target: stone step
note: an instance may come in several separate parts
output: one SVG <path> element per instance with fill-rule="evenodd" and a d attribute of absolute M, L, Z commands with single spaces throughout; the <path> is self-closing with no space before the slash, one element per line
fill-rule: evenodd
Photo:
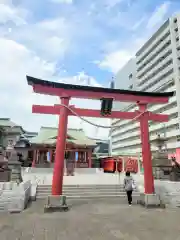
<path fill-rule="evenodd" d="M 93 199 L 112 199 L 110 198 L 114 199 L 117 198 L 122 199 L 126 199 L 126 195 L 125 194 L 123 195 L 117 194 L 101 195 L 103 194 L 99 195 L 89 195 L 85 194 L 81 196 L 77 195 L 72 196 L 70 195 L 65 196 L 67 197 L 67 201 L 70 200 L 88 200 L 86 201 Z M 36 197 L 38 198 L 36 199 L 44 199 L 48 196 L 46 195 L 41 195 Z M 140 199 L 139 198 L 139 195 L 137 194 L 138 195 L 133 195 L 133 199 L 136 200 Z"/>
<path fill-rule="evenodd" d="M 90 193 L 105 193 L 107 194 L 115 192 L 116 193 L 122 193 L 126 192 L 122 189 L 123 190 L 119 189 L 109 189 L 105 190 L 101 189 L 102 190 L 96 190 L 92 189 L 82 190 L 77 189 L 75 190 L 65 190 L 61 191 L 65 194 L 72 193 L 85 193 L 89 192 Z M 51 193 L 51 189 L 37 189 L 37 194 L 42 193 Z M 139 191 L 135 191 L 133 192 L 137 192 Z"/>
<path fill-rule="evenodd" d="M 85 195 L 83 194 L 93 195 L 91 194 L 97 195 L 101 194 L 104 195 L 119 194 L 125 194 L 125 192 L 108 192 L 110 193 L 106 192 L 63 192 L 63 195 Z M 51 191 L 49 192 L 40 192 L 36 194 L 38 195 L 51 195 Z"/>
<path fill-rule="evenodd" d="M 83 192 L 85 193 L 79 192 L 73 192 L 75 193 L 70 192 L 68 193 L 63 193 L 64 195 L 74 197 L 72 196 L 77 196 L 81 197 L 86 196 L 98 196 L 96 197 L 101 196 L 126 196 L 126 193 L 124 192 L 113 192 L 109 193 L 101 192 L 97 193 L 91 192 Z M 45 193 L 40 193 L 36 195 L 37 199 L 39 197 L 45 197 L 52 194 L 50 193 L 52 192 L 43 192 Z M 137 192 L 135 193 L 134 191 L 133 196 L 134 196 L 138 195 L 139 197 L 139 193 Z"/>
<path fill-rule="evenodd" d="M 73 194 L 77 194 L 92 193 L 96 194 L 101 193 L 109 194 L 114 193 L 123 193 L 126 191 L 117 189 L 111 190 L 113 189 L 102 190 L 104 189 L 98 190 L 91 189 L 85 190 L 81 190 L 77 189 L 75 190 L 63 190 L 63 193 L 66 195 L 70 193 Z M 46 193 L 51 193 L 51 189 L 38 189 L 37 192 L 37 194 Z"/>
<path fill-rule="evenodd" d="M 0 213 L 3 213 L 8 211 L 3 207 L 4 208 L 0 208 Z"/>
<path fill-rule="evenodd" d="M 9 203 L 9 201 L 1 201 L 0 204 L 0 212 L 7 212 L 7 206 Z"/>
<path fill-rule="evenodd" d="M 109 185 L 111 184 L 96 185 L 90 184 L 92 185 L 64 185 L 63 188 L 63 194 L 67 196 L 67 198 L 74 199 L 88 199 L 105 198 L 103 199 L 109 198 L 126 197 L 126 193 L 125 192 L 122 184 L 117 184 Z M 36 198 L 39 199 L 43 199 L 47 197 L 49 195 L 51 195 L 51 190 L 52 186 L 50 185 L 38 185 L 37 190 Z M 135 195 L 139 196 L 139 192 L 135 191 L 133 193 L 134 197 Z"/>
<path fill-rule="evenodd" d="M 6 199 L 2 200 L 0 202 L 0 207 L 3 206 L 5 205 L 3 204 L 8 204 L 12 201 L 10 201 Z"/>
<path fill-rule="evenodd" d="M 63 195 L 81 195 L 79 196 L 87 194 L 88 195 L 110 195 L 114 194 L 125 195 L 127 194 L 124 192 L 118 192 L 120 191 L 112 192 L 101 192 L 103 191 L 99 192 L 88 191 L 84 192 L 63 192 Z M 50 190 L 49 192 L 38 192 L 37 195 L 51 195 L 51 194 Z M 139 194 L 138 192 L 134 192 L 133 194 Z"/>
<path fill-rule="evenodd" d="M 107 194 L 105 195 L 114 194 L 127 194 L 123 191 L 113 191 L 109 192 L 101 191 L 97 192 L 93 191 L 84 191 L 86 192 L 74 191 L 75 192 L 70 191 L 66 192 L 67 191 L 63 191 L 63 195 L 77 195 L 92 194 L 90 195 L 95 194 L 93 195 L 102 194 Z M 42 192 L 37 192 L 37 195 L 51 195 L 51 191 L 44 191 Z M 139 192 L 134 192 L 134 194 L 139 194 Z"/>
<path fill-rule="evenodd" d="M 85 189 L 84 187 L 83 189 L 75 188 L 73 189 L 63 189 L 64 192 L 73 192 L 77 191 L 81 192 L 92 191 L 96 192 L 103 191 L 107 192 L 118 191 L 123 191 L 124 193 L 124 189 L 123 188 L 121 189 L 116 188 L 118 189 L 97 189 L 89 188 Z M 41 192 L 46 191 L 51 191 L 52 188 L 37 188 L 37 189 L 38 192 L 43 191 Z"/>
<path fill-rule="evenodd" d="M 105 189 L 110 190 L 123 189 L 125 188 L 121 185 L 111 186 L 112 185 L 102 186 L 78 186 L 74 185 L 76 186 L 68 186 L 64 187 L 63 185 L 63 190 L 78 190 L 76 189 L 83 190 L 89 190 L 87 189 L 100 190 L 102 189 L 107 190 Z M 50 189 L 53 187 L 50 185 L 40 185 L 36 188 L 38 189 L 42 189 L 40 190 L 46 189 Z"/>
<path fill-rule="evenodd" d="M 91 189 L 85 190 L 81 190 L 77 189 L 75 190 L 65 190 L 64 189 L 63 194 L 67 195 L 70 194 L 78 194 L 91 193 L 95 194 L 102 193 L 106 194 L 119 193 L 125 193 L 124 188 L 123 190 L 119 189 L 110 189 L 102 190 L 104 189 L 97 190 Z M 42 194 L 49 194 L 51 193 L 51 189 L 37 189 L 37 195 Z M 134 193 L 138 193 L 137 189 L 135 192 L 134 190 Z"/>
<path fill-rule="evenodd" d="M 63 192 L 64 195 L 82 195 L 87 194 L 92 195 L 92 194 L 96 195 L 101 194 L 105 195 L 116 194 L 123 194 L 123 195 L 127 193 L 118 191 L 108 192 L 104 192 L 102 191 L 98 192 L 88 191 L 84 192 L 75 191 L 73 192 Z M 47 191 L 45 192 L 37 192 L 37 195 L 51 195 L 51 191 Z"/>
<path fill-rule="evenodd" d="M 102 192 L 100 191 L 105 192 L 124 192 L 125 190 L 123 188 L 121 189 L 116 188 L 118 189 L 110 189 L 112 188 L 108 189 L 92 189 L 94 188 L 84 189 L 75 188 L 73 189 L 63 189 L 63 192 L 93 192 L 91 191 L 96 192 Z M 37 192 L 51 192 L 51 188 L 37 188 Z"/>
<path fill-rule="evenodd" d="M 68 196 L 66 195 L 70 195 L 72 196 L 77 195 L 82 196 L 86 194 L 89 195 L 101 195 L 99 194 L 104 195 L 114 195 L 112 194 L 117 195 L 117 194 L 122 195 L 126 195 L 126 193 L 124 192 L 108 192 L 110 193 L 106 192 L 64 192 L 61 194 Z M 35 195 L 37 196 L 44 195 L 49 196 L 47 195 L 51 195 L 51 192 L 39 192 Z M 133 193 L 136 194 L 140 194 L 137 192 Z"/>
<path fill-rule="evenodd" d="M 96 184 L 98 185 L 94 184 L 79 184 L 81 185 L 77 184 L 78 185 L 74 184 L 72 185 L 63 185 L 63 188 L 97 188 L 101 187 L 99 188 L 115 187 L 120 187 L 124 185 L 122 184 Z M 51 185 L 40 184 L 40 185 L 37 186 L 39 187 L 51 187 Z"/>

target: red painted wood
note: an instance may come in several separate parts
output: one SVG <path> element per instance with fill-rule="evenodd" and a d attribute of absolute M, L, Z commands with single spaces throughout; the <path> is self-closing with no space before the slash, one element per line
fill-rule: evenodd
<path fill-rule="evenodd" d="M 56 145 L 55 161 L 54 165 L 54 169 L 52 185 L 52 195 L 62 195 L 63 178 L 64 172 L 64 158 L 66 146 L 67 129 L 68 119 L 68 111 L 66 107 L 62 107 L 60 111 L 59 121 L 58 130 L 58 135 Z M 68 106 L 69 104 L 69 98 L 62 98 L 61 101 L 61 103 Z"/>
<path fill-rule="evenodd" d="M 141 139 L 142 151 L 142 155 L 144 170 L 144 183 L 145 193 L 148 194 L 153 194 L 154 192 L 154 180 L 152 166 L 152 162 L 151 149 L 149 139 L 149 130 L 148 119 L 148 115 L 145 113 L 144 115 L 140 117 L 140 121 Z M 147 106 L 145 104 L 141 105 L 140 103 L 139 108 L 140 111 L 145 111 Z"/>
<path fill-rule="evenodd" d="M 33 152 L 33 158 L 32 167 L 35 167 L 36 163 L 37 155 L 37 151 L 35 149 Z"/>
<path fill-rule="evenodd" d="M 138 162 L 137 158 L 129 157 L 125 157 L 124 160 L 124 168 L 125 172 L 127 171 L 135 173 L 139 172 L 138 171 Z"/>
<path fill-rule="evenodd" d="M 80 98 L 87 99 L 98 99 L 98 100 L 102 98 L 102 96 L 105 98 L 112 98 L 116 101 L 131 102 L 135 102 L 152 103 L 168 103 L 168 97 L 157 97 L 137 96 L 129 94 L 128 95 L 124 94 L 115 93 L 95 92 L 91 91 L 93 92 L 88 91 L 76 90 L 60 89 L 47 86 L 35 85 L 33 85 L 33 89 L 35 93 L 45 94 L 50 95 L 64 97 Z"/>
<path fill-rule="evenodd" d="M 91 168 L 92 166 L 92 149 L 89 149 L 88 152 L 85 152 L 88 163 L 88 167 Z"/>
<path fill-rule="evenodd" d="M 118 172 L 122 172 L 123 170 L 123 158 L 118 158 L 117 161 L 117 170 Z"/>
<path fill-rule="evenodd" d="M 76 108 L 72 107 L 71 109 L 76 112 L 79 116 L 87 117 L 106 118 L 129 119 L 133 119 L 139 115 L 140 115 L 141 112 L 139 111 L 131 112 L 127 112 L 113 111 L 110 116 L 102 116 L 100 112 L 100 110 L 84 109 Z M 59 115 L 60 111 L 62 108 L 62 106 L 58 105 L 52 106 L 34 105 L 32 107 L 32 111 L 33 113 L 46 114 L 50 114 Z M 156 121 L 161 122 L 167 122 L 168 120 L 168 115 L 162 114 L 156 114 L 149 112 L 147 113 L 148 117 L 148 120 Z M 68 115 L 70 116 L 74 116 L 74 114 L 70 111 L 68 109 Z M 137 121 L 139 121 L 139 118 L 137 118 Z"/>

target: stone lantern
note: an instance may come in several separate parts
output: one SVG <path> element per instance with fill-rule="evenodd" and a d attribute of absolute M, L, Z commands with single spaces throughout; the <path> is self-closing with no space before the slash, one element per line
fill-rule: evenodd
<path fill-rule="evenodd" d="M 8 166 L 11 170 L 11 174 L 10 181 L 18 183 L 20 183 L 24 180 L 22 180 L 21 169 L 21 162 L 18 161 L 18 159 L 17 152 L 14 150 L 12 150 L 11 155 L 8 162 Z"/>
<path fill-rule="evenodd" d="M 168 155 L 166 149 L 163 149 L 163 146 L 165 146 L 166 138 L 161 136 L 159 135 L 161 134 L 157 134 L 157 138 L 154 142 L 157 147 L 158 148 L 156 152 L 152 154 L 152 162 L 154 177 L 157 179 L 168 179 L 170 178 L 170 174 L 172 166 L 171 161 L 172 160 L 168 159 Z"/>
<path fill-rule="evenodd" d="M 8 162 L 7 158 L 4 157 L 3 150 L 4 149 L 0 148 L 0 182 L 6 182 L 10 181 L 10 169 L 8 167 Z"/>

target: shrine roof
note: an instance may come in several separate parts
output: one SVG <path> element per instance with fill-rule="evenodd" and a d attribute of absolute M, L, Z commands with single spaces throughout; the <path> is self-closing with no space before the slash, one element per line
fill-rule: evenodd
<path fill-rule="evenodd" d="M 0 127 L 12 127 L 17 126 L 15 123 L 10 120 L 10 118 L 0 118 Z"/>
<path fill-rule="evenodd" d="M 28 84 L 32 86 L 35 85 L 39 85 L 47 87 L 51 87 L 56 88 L 70 90 L 80 90 L 88 92 L 88 91 L 98 92 L 113 93 L 120 94 L 124 94 L 129 95 L 127 94 L 139 96 L 160 97 L 170 97 L 174 95 L 174 92 L 149 92 L 135 91 L 129 90 L 115 89 L 109 88 L 95 87 L 89 86 L 75 85 L 62 83 L 47 81 L 48 80 L 43 80 L 29 76 L 27 76 L 27 80 Z"/>
<path fill-rule="evenodd" d="M 41 127 L 40 131 L 36 137 L 34 137 L 30 140 L 32 144 L 41 144 L 54 145 L 56 144 L 57 132 L 58 129 L 57 128 L 49 127 Z M 73 143 L 76 145 L 91 146 L 95 146 L 96 144 L 96 142 L 92 140 L 87 137 L 82 129 L 68 129 L 67 134 L 67 142 L 72 143 Z"/>
<path fill-rule="evenodd" d="M 19 132 L 23 133 L 25 132 L 22 127 L 11 121 L 10 118 L 0 118 L 0 128 L 7 128 L 8 132 L 11 133 L 15 133 Z"/>

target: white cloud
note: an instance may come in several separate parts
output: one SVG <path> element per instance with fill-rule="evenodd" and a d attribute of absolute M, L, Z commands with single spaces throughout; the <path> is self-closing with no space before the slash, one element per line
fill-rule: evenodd
<path fill-rule="evenodd" d="M 72 84 L 81 85 L 85 85 L 101 87 L 102 86 L 98 83 L 97 82 L 93 77 L 88 75 L 83 71 L 81 72 L 80 72 L 75 76 L 61 78 L 59 81 L 65 83 Z"/>
<path fill-rule="evenodd" d="M 31 14 L 27 10 L 13 6 L 10 1 L 1 0 L 0 13 L 0 31 L 0 69 L 1 73 L 0 86 L 0 91 L 1 100 L 0 105 L 2 117 L 11 117 L 16 122 L 22 125 L 29 130 L 37 130 L 41 125 L 54 126 L 59 122 L 57 116 L 48 116 L 32 114 L 31 109 L 32 104 L 51 104 L 58 103 L 58 99 L 53 97 L 41 96 L 32 93 L 32 89 L 27 84 L 25 77 L 26 74 L 50 80 L 59 80 L 60 82 L 83 85 L 100 86 L 95 79 L 82 72 L 75 74 L 76 76 L 61 77 L 65 74 L 60 75 L 57 68 L 60 69 L 64 59 L 77 55 L 77 65 L 73 69 L 78 66 L 80 62 L 85 65 L 84 58 L 90 59 L 89 53 L 93 55 L 96 64 L 102 69 L 106 69 L 115 74 L 132 57 L 144 41 L 144 37 L 150 29 L 162 21 L 169 7 L 169 2 L 166 2 L 156 9 L 148 23 L 148 29 L 140 35 L 136 31 L 147 20 L 142 17 L 141 11 L 135 11 L 132 5 L 128 10 L 123 12 L 117 5 L 125 0 L 100 0 L 92 2 L 85 1 L 81 6 L 65 6 L 65 10 L 63 13 L 63 3 L 70 5 L 77 1 L 67 0 L 49 0 L 49 2 L 59 3 L 60 5 L 54 5 L 51 7 L 57 7 L 56 13 L 49 11 L 47 15 L 53 17 L 50 19 L 45 19 L 43 6 L 41 16 L 39 15 L 38 10 L 32 13 L 29 23 L 26 15 Z M 98 136 L 107 136 L 108 130 L 100 129 L 95 128 L 75 118 L 69 118 L 69 127 L 83 127 L 90 136 L 95 135 L 98 131 Z M 79 107 L 100 109 L 100 102 L 81 99 L 73 99 L 72 103 Z M 122 28 L 130 31 L 135 30 L 130 38 L 126 35 L 127 44 L 122 45 L 123 33 Z M 92 120 L 106 126 L 110 122 L 105 119 Z M 96 58 L 94 48 L 97 52 L 105 53 L 101 58 Z M 36 22 L 40 17 L 44 17 L 44 21 Z M 79 55 L 81 55 L 82 59 L 78 59 Z M 140 6 L 135 10 L 143 8 Z M 111 33 L 108 31 L 111 27 Z M 107 40 L 107 46 L 104 45 Z M 113 30 L 115 34 L 112 36 Z"/>
<path fill-rule="evenodd" d="M 58 120 L 58 116 L 46 116 L 31 113 L 32 104 L 52 105 L 59 103 L 58 98 L 49 96 L 34 94 L 30 86 L 27 85 L 26 76 L 27 74 L 44 79 L 53 80 L 58 80 L 58 78 L 55 79 L 53 76 L 56 70 L 55 64 L 47 62 L 40 58 L 30 50 L 21 44 L 9 39 L 4 38 L 0 38 L 0 70 L 1 74 L 0 87 L 1 102 L 0 100 L 1 117 L 9 117 L 18 124 L 22 125 L 26 129 L 33 131 L 37 131 L 41 125 L 50 126 L 57 126 Z M 88 83 L 94 86 L 98 86 L 98 84 L 93 77 L 89 77 L 83 72 L 76 76 L 65 78 L 59 77 L 59 81 L 67 83 L 85 85 Z M 91 136 L 94 135 L 94 127 L 83 123 L 82 121 L 74 117 L 69 117 L 69 127 L 80 128 L 82 126 L 85 130 L 87 134 Z M 80 99 L 72 100 L 72 104 L 76 104 L 76 106 L 84 108 L 97 108 L 100 104 L 96 101 L 84 100 Z M 108 131 L 100 131 L 98 135 L 104 137 L 108 135 Z M 102 120 L 100 124 L 107 124 L 107 120 Z M 97 119 L 95 122 L 100 120 Z"/>
<path fill-rule="evenodd" d="M 47 59 L 50 61 L 55 61 L 63 59 L 64 56 L 70 48 L 71 44 L 71 28 L 68 23 L 64 18 L 56 18 L 54 19 L 48 19 L 32 24 L 28 24 L 28 27 L 21 28 L 20 31 L 14 31 L 14 33 L 12 29 L 12 34 L 14 38 L 21 42 L 22 42 L 28 46 L 30 46 L 33 51 L 37 52 L 40 57 Z"/>
<path fill-rule="evenodd" d="M 17 25 L 21 25 L 26 23 L 25 18 L 27 14 L 27 11 L 23 9 L 14 7 L 13 5 L 9 3 L 4 1 L 4 2 L 0 3 L 0 23 L 4 24 L 10 21 L 16 24 Z"/>
<path fill-rule="evenodd" d="M 10 39 L 2 38 L 0 38 L 0 47 L 1 51 L 0 58 L 0 62 L 1 74 L 6 78 L 2 78 L 0 82 L 0 86 L 13 86 L 11 85 L 17 86 L 17 84 L 20 89 L 22 84 L 18 85 L 20 80 L 16 77 L 17 73 L 22 79 L 22 76 L 26 76 L 24 74 L 32 73 L 32 71 L 35 71 L 39 76 L 44 77 L 44 73 L 46 75 L 51 75 L 55 71 L 55 67 L 53 63 L 48 63 L 40 59 L 39 57 L 29 50 L 24 46 Z M 15 77 L 13 77 L 13 76 L 15 72 Z"/>
<path fill-rule="evenodd" d="M 118 73 L 116 72 L 125 65 L 125 63 L 133 56 L 130 53 L 130 52 L 123 50 L 119 50 L 107 54 L 106 56 L 105 54 L 104 60 L 100 61 L 95 61 L 95 62 L 99 67 L 103 69 L 107 69 L 114 73 Z"/>
<path fill-rule="evenodd" d="M 143 17 L 138 20 L 132 27 L 132 30 L 135 31 L 143 24 L 146 18 L 144 15 Z"/>
<path fill-rule="evenodd" d="M 1 73 L 0 88 L 1 102 L 0 100 L 1 117 L 9 117 L 18 124 L 22 125 L 26 129 L 33 131 L 37 131 L 41 125 L 50 126 L 57 126 L 58 122 L 58 117 L 56 116 L 32 114 L 31 112 L 32 104 L 52 105 L 59 103 L 58 98 L 35 94 L 32 91 L 31 87 L 27 85 L 26 75 L 31 75 L 39 78 L 51 80 L 59 80 L 60 82 L 83 85 L 88 84 L 94 86 L 100 86 L 93 77 L 89 76 L 82 72 L 75 76 L 63 78 L 61 76 L 57 77 L 56 61 L 61 59 L 68 48 L 69 40 L 69 35 L 72 31 L 64 18 L 47 19 L 38 23 L 28 24 L 28 27 L 23 28 L 22 24 L 26 23 L 26 10 L 15 8 L 10 2 L 6 1 L 0 9 L 0 22 L 5 24 L 11 22 L 19 26 L 21 25 L 21 32 L 16 29 L 10 27 L 8 31 L 1 28 L 0 35 L 0 69 Z M 88 135 L 93 136 L 95 131 L 93 126 L 82 122 L 80 119 L 73 117 L 69 117 L 69 127 L 80 128 L 82 126 Z M 90 106 L 96 108 L 100 105 L 99 102 L 81 99 L 72 100 L 72 104 L 76 104 L 79 107 L 86 108 Z M 98 136 L 107 137 L 109 131 L 101 131 L 100 129 Z M 107 124 L 107 120 L 102 120 L 100 124 Z M 25 43 L 26 45 L 18 43 L 15 39 Z M 100 121 L 97 119 L 93 119 L 93 122 Z M 2 32 L 6 32 L 5 36 Z"/>
<path fill-rule="evenodd" d="M 73 0 L 51 0 L 51 2 L 58 3 L 71 4 L 73 3 Z"/>
<path fill-rule="evenodd" d="M 155 9 L 155 10 L 152 14 L 152 15 L 149 20 L 147 24 L 147 28 L 150 29 L 151 29 L 155 27 L 159 24 L 163 22 L 166 15 L 169 9 L 171 2 L 169 1 L 167 1 L 165 2 L 161 5 Z"/>
<path fill-rule="evenodd" d="M 108 8 L 110 9 L 111 8 L 115 7 L 115 6 L 125 0 L 103 0 L 103 4 Z"/>
<path fill-rule="evenodd" d="M 132 37 L 132 40 L 133 44 L 127 43 L 128 46 L 129 44 L 129 50 L 127 47 L 123 49 L 119 47 L 120 45 L 121 44 L 117 41 L 113 41 L 105 43 L 103 49 L 105 53 L 103 57 L 103 60 L 98 60 L 94 61 L 94 62 L 99 68 L 108 70 L 108 71 L 114 73 L 112 74 L 116 74 L 132 57 L 134 57 L 139 48 L 145 43 L 146 39 L 146 37 Z"/>
<path fill-rule="evenodd" d="M 49 33 L 54 33 L 58 31 L 58 32 L 63 30 L 65 29 L 67 24 L 65 19 L 63 18 L 54 18 L 50 19 L 47 19 L 38 23 L 37 25 L 36 23 L 37 28 L 40 29 L 47 31 L 51 32 Z"/>

